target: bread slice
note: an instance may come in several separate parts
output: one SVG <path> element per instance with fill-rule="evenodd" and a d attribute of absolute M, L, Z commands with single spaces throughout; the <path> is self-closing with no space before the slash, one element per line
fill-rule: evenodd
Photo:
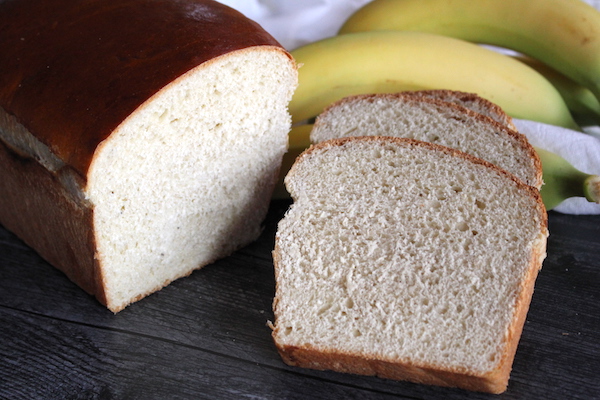
<path fill-rule="evenodd" d="M 331 105 L 318 116 L 311 133 L 311 142 L 316 143 L 335 138 L 354 136 L 386 136 L 405 137 L 439 144 L 463 151 L 488 161 L 513 174 L 526 183 L 539 189 L 542 184 L 542 174 L 541 163 L 537 154 L 525 136 L 483 115 L 456 104 L 423 95 L 407 93 L 357 95 L 345 98 Z M 439 94 L 447 99 L 451 94 Z"/>
<path fill-rule="evenodd" d="M 432 90 L 424 90 L 405 92 L 407 94 L 429 98 L 447 102 L 453 103 L 488 117 L 505 126 L 513 130 L 517 131 L 512 118 L 498 105 L 473 93 L 452 90 L 438 89 Z"/>
<path fill-rule="evenodd" d="M 127 2 L 47 0 L 33 0 L 25 2 L 4 2 L 0 4 L 0 204 L 0 221 L 80 286 L 115 312 L 194 270 L 227 255 L 258 237 L 286 147 L 291 120 L 286 108 L 297 83 L 297 67 L 289 54 L 262 28 L 233 9 L 209 0 L 175 1 L 132 0 Z"/>
<path fill-rule="evenodd" d="M 446 147 L 405 138 L 379 137 L 335 139 L 313 146 L 299 157 L 286 178 L 286 185 L 295 201 L 279 224 L 273 254 L 276 282 L 273 337 L 281 357 L 288 365 L 367 375 L 496 393 L 505 390 L 537 275 L 546 253 L 547 216 L 538 191 L 488 162 Z"/>

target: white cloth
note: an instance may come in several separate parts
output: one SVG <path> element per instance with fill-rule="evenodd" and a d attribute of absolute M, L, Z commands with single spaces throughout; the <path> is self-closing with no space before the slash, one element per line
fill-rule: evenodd
<path fill-rule="evenodd" d="M 372 0 L 236 0 L 221 0 L 219 1 L 236 9 L 251 19 L 257 22 L 287 49 L 292 50 L 304 44 L 335 35 L 341 27 L 344 21 L 355 11 Z"/>
<path fill-rule="evenodd" d="M 286 49 L 291 50 L 308 43 L 335 35 L 346 19 L 356 10 L 372 0 L 219 0 L 234 8 L 260 24 L 280 42 Z M 600 175 L 600 127 L 590 127 L 587 134 L 530 121 L 519 120 L 514 122 L 519 130 L 527 136 L 533 145 L 557 153 L 569 161 L 576 167 L 584 172 Z M 567 200 L 555 209 L 559 212 L 573 214 L 600 214 L 600 205 L 591 203 L 583 198 L 573 198 Z M 600 0 L 583 0 L 599 9 L 600 9 Z"/>

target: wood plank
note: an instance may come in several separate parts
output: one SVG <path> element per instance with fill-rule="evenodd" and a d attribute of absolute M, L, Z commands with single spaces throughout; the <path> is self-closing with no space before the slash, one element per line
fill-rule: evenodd
<path fill-rule="evenodd" d="M 0 312 L 0 335 L 3 339 L 0 354 L 3 364 L 0 370 L 0 397 L 15 399 L 63 399 L 67 398 L 90 399 L 172 399 L 185 398 L 238 399 L 246 397 L 272 399 L 289 398 L 290 394 L 304 394 L 316 399 L 341 398 L 393 398 L 386 393 L 343 385 L 329 381 L 286 372 L 191 346 L 184 346 L 174 340 L 161 339 L 110 329 L 103 329 L 64 321 L 52 320 L 39 316 L 4 310 Z"/>

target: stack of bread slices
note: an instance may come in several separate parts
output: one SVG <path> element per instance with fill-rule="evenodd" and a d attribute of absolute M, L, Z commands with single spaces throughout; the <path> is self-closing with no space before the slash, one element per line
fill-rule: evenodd
<path fill-rule="evenodd" d="M 505 391 L 537 276 L 546 254 L 547 216 L 538 190 L 542 184 L 540 160 L 526 138 L 515 130 L 510 118 L 493 104 L 472 94 L 448 91 L 427 91 L 397 94 L 354 96 L 334 104 L 317 118 L 310 138 L 315 144 L 298 158 L 284 181 L 294 201 L 279 225 L 273 254 L 277 287 L 274 305 L 273 339 L 284 361 L 290 365 L 360 374 L 495 393 Z"/>

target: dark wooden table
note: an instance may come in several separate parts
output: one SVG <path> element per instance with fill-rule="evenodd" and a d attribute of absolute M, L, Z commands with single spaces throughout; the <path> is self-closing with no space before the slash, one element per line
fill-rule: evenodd
<path fill-rule="evenodd" d="M 272 343 L 267 321 L 272 319 L 271 303 L 274 292 L 274 282 L 271 252 L 276 224 L 289 205 L 286 201 L 272 203 L 264 233 L 258 241 L 229 257 L 200 270 L 114 315 L 78 288 L 10 233 L 0 226 L 0 399 L 387 399 L 600 399 L 600 216 L 572 216 L 551 212 L 548 255 L 538 279 L 532 304 L 517 354 L 508 391 L 498 396 L 349 375 L 292 368 L 282 363 Z"/>

